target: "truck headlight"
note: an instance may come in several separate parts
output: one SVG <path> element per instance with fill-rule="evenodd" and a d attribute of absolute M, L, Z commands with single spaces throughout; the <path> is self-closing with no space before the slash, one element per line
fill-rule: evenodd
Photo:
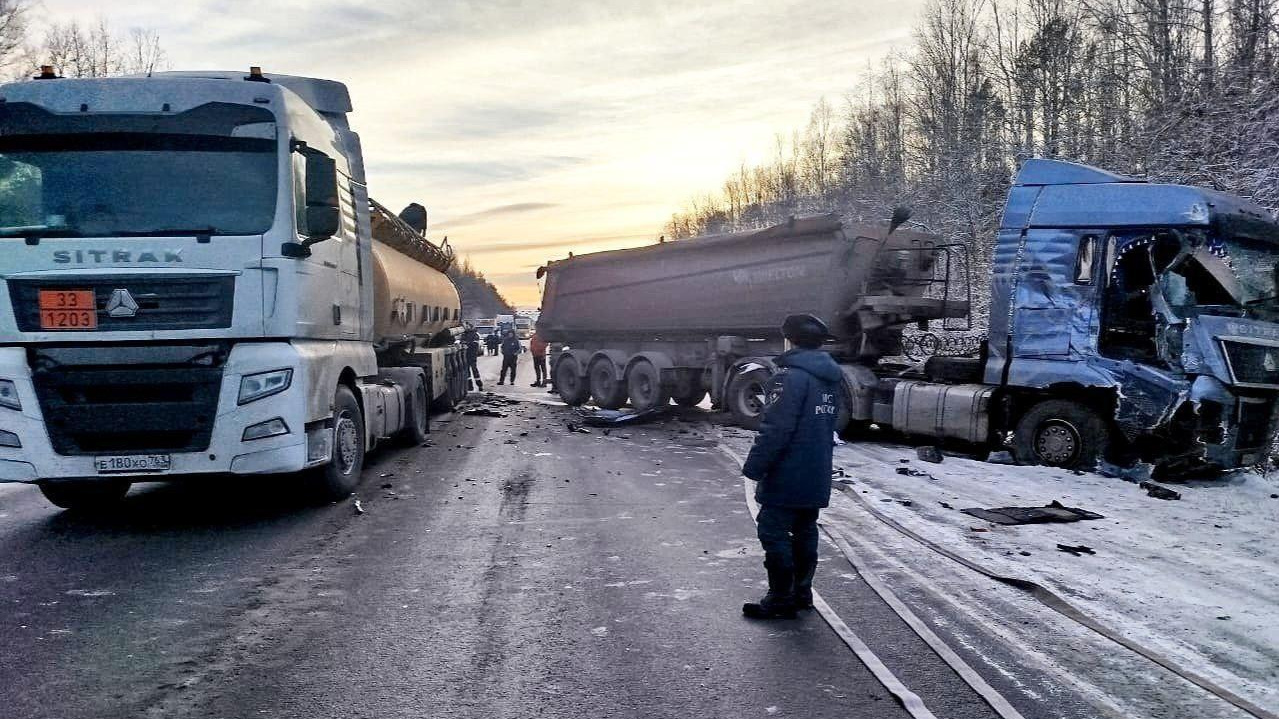
<path fill-rule="evenodd" d="M 14 381 L 0 379 L 0 406 L 20 411 L 22 407 Z"/>
<path fill-rule="evenodd" d="M 243 405 L 284 391 L 290 387 L 292 375 L 292 369 L 282 369 L 243 376 L 241 382 L 238 399 L 238 404 Z"/>
<path fill-rule="evenodd" d="M 242 441 L 249 441 L 288 434 L 289 428 L 282 418 L 277 418 L 279 417 L 247 427 L 242 434 Z"/>

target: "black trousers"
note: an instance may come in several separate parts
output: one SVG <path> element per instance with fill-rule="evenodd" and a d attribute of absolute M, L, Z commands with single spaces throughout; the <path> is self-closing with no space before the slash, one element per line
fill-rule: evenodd
<path fill-rule="evenodd" d="M 518 359 L 518 355 L 503 355 L 502 367 L 500 373 L 499 382 L 505 381 L 508 369 L 510 374 L 510 382 L 514 383 L 516 375 L 516 367 Z"/>
<path fill-rule="evenodd" d="M 798 566 L 817 558 L 819 538 L 817 522 L 820 509 L 812 508 L 791 508 L 765 504 L 760 507 L 757 519 L 757 534 L 765 553 L 765 562 L 788 568 L 792 571 Z"/>
<path fill-rule="evenodd" d="M 545 382 L 549 379 L 547 375 L 547 364 L 545 355 L 534 355 L 532 358 L 535 375 L 535 382 L 541 384 Z"/>

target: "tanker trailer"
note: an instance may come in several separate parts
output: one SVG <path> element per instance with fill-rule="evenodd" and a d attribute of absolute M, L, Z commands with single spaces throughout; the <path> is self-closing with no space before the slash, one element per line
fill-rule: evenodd
<path fill-rule="evenodd" d="M 772 358 L 785 349 L 779 325 L 789 313 L 811 313 L 825 319 L 835 336 L 826 348 L 843 364 L 873 365 L 882 356 L 896 353 L 904 324 L 967 315 L 967 302 L 951 298 L 949 278 L 935 278 L 938 257 L 949 257 L 954 248 L 927 234 L 898 228 L 903 216 L 887 227 L 843 225 L 834 215 L 799 218 L 764 230 L 699 237 L 638 248 L 581 255 L 548 264 L 538 272 L 546 278 L 538 333 L 564 348 L 556 354 L 553 373 L 555 387 L 564 401 L 574 406 L 590 399 L 603 408 L 617 408 L 629 401 L 638 411 L 664 405 L 672 399 L 680 405 L 695 406 L 710 393 L 713 406 L 726 407 L 742 426 L 756 427 L 763 403 L 763 386 L 773 372 Z"/>

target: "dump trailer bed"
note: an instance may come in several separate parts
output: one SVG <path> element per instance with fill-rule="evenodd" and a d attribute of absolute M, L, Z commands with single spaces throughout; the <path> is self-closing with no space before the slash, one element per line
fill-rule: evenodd
<path fill-rule="evenodd" d="M 780 338 L 778 326 L 787 314 L 810 313 L 826 319 L 837 339 L 851 339 L 860 329 L 857 313 L 877 300 L 891 303 L 893 311 L 943 316 L 943 303 L 922 298 L 932 276 L 933 253 L 922 252 L 938 244 L 933 236 L 901 229 L 885 236 L 885 227 L 844 225 L 833 214 L 799 219 L 763 230 L 701 237 L 636 248 L 583 255 L 549 263 L 538 331 L 550 341 L 572 344 L 589 335 L 592 339 L 709 338 L 728 335 L 755 338 Z"/>

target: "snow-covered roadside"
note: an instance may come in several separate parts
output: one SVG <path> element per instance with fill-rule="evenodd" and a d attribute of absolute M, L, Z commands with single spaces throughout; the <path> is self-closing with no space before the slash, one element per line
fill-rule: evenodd
<path fill-rule="evenodd" d="M 860 442 L 838 447 L 835 462 L 875 509 L 929 539 L 1003 574 L 1038 581 L 1115 629 L 1265 707 L 1279 709 L 1279 511 L 1279 488 L 1255 475 L 1238 474 L 1226 480 L 1173 485 L 1183 495 L 1180 501 L 1157 500 L 1127 481 L 1046 468 L 1000 465 L 949 457 L 941 464 L 919 462 L 912 447 Z M 1105 519 L 1064 524 L 997 526 L 957 511 L 966 507 L 1043 506 L 1053 501 L 1102 513 Z M 875 521 L 856 502 L 837 496 L 828 513 L 848 527 Z M 1056 550 L 1057 544 L 1090 546 L 1097 554 L 1076 556 Z M 898 474 L 898 467 L 926 472 L 933 478 Z M 973 584 L 989 585 L 989 580 L 973 572 Z"/>

